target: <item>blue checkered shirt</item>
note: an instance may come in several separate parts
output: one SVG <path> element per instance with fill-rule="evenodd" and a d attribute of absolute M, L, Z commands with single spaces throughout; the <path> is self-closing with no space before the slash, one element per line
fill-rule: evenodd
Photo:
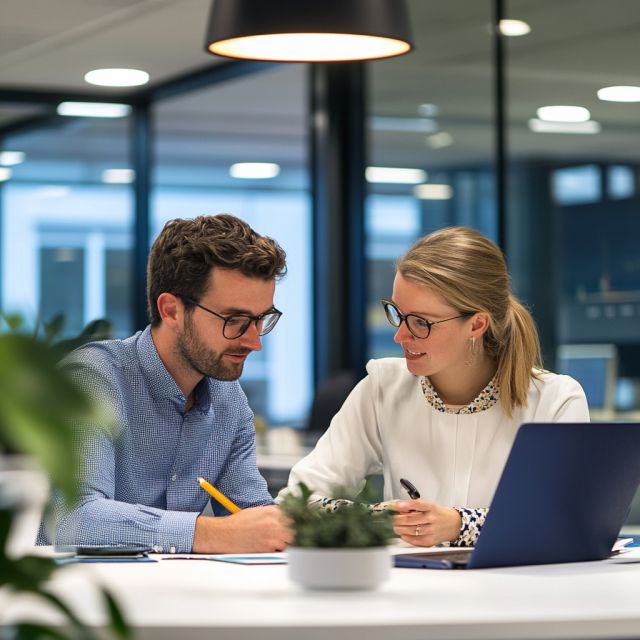
<path fill-rule="evenodd" d="M 84 445 L 83 455 L 85 467 L 80 503 L 72 513 L 57 514 L 56 545 L 148 546 L 159 552 L 189 552 L 192 548 L 196 519 L 208 503 L 209 497 L 198 485 L 196 479 L 201 475 L 242 508 L 264 505 L 274 502 L 256 465 L 253 415 L 239 383 L 204 378 L 195 389 L 194 406 L 184 414 L 186 398 L 161 361 L 148 328 L 127 339 L 90 343 L 73 352 L 64 362 L 64 370 L 97 401 L 106 401 L 115 411 L 121 429 L 115 440 L 106 436 L 92 437 Z M 215 516 L 228 514 L 225 509 L 211 500 Z"/>

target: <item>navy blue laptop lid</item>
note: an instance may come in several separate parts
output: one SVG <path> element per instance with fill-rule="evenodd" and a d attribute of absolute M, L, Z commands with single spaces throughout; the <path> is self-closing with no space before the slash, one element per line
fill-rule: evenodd
<path fill-rule="evenodd" d="M 471 568 L 512 566 L 596 560 L 607 558 L 623 524 L 640 481 L 640 423 L 531 423 L 521 425 L 504 469 L 482 531 L 467 566 Z"/>

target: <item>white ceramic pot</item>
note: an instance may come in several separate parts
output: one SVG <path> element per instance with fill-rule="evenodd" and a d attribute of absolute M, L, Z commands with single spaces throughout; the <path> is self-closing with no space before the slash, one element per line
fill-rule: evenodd
<path fill-rule="evenodd" d="M 289 547 L 287 553 L 290 579 L 305 588 L 313 589 L 360 590 L 375 588 L 390 576 L 391 558 L 388 547 L 346 548 L 317 548 Z"/>

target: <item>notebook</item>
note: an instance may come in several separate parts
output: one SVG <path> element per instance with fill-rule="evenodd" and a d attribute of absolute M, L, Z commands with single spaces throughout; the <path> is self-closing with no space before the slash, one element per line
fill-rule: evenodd
<path fill-rule="evenodd" d="M 640 482 L 640 423 L 528 423 L 520 427 L 501 477 L 482 531 L 474 549 L 458 549 L 434 555 L 428 552 L 395 555 L 395 566 L 434 568 L 484 568 L 600 560 L 610 556 L 612 547 L 627 516 L 629 508 Z"/>

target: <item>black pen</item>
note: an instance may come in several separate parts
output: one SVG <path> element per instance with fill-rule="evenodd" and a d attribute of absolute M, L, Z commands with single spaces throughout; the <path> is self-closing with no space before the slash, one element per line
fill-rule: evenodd
<path fill-rule="evenodd" d="M 400 483 L 405 490 L 406 490 L 409 495 L 410 499 L 420 499 L 420 494 L 416 487 L 412 483 L 406 479 L 400 477 Z"/>

